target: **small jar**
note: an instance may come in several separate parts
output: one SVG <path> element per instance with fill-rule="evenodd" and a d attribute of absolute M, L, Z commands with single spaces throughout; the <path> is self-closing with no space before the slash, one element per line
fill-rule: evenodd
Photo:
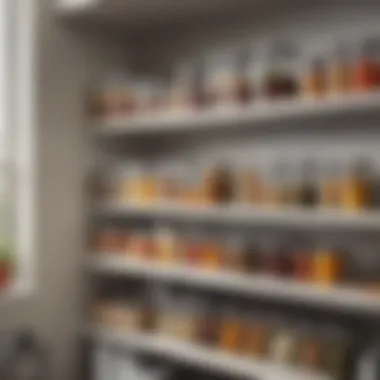
<path fill-rule="evenodd" d="M 297 249 L 293 255 L 293 259 L 294 277 L 299 280 L 304 281 L 309 281 L 313 279 L 314 267 L 314 253 L 309 249 Z"/>
<path fill-rule="evenodd" d="M 323 353 L 323 346 L 320 334 L 311 326 L 304 324 L 298 327 L 299 339 L 299 347 L 297 356 L 296 360 L 296 364 L 302 367 L 307 368 L 311 370 L 316 370 L 321 369 L 322 365 Z"/>
<path fill-rule="evenodd" d="M 370 166 L 367 160 L 361 159 L 354 164 L 350 170 L 349 169 L 342 181 L 342 195 L 341 204 L 343 209 L 350 211 L 360 211 L 370 206 L 372 180 L 371 182 Z"/>
<path fill-rule="evenodd" d="M 203 180 L 203 191 L 205 195 L 206 202 L 212 204 L 224 204 L 232 201 L 234 193 L 233 183 L 233 179 L 230 171 L 227 167 L 220 165 L 215 165 L 207 170 Z"/>
<path fill-rule="evenodd" d="M 151 236 L 149 232 L 141 231 L 134 231 L 130 233 L 128 248 L 130 252 L 129 254 L 135 258 L 144 260 L 152 258 L 154 254 L 154 248 Z"/>
<path fill-rule="evenodd" d="M 360 57 L 356 66 L 354 74 L 355 90 L 359 92 L 366 92 L 373 91 L 379 88 L 380 84 L 380 40 L 377 38 L 369 38 L 363 42 L 359 48 L 359 53 Z"/>
<path fill-rule="evenodd" d="M 235 353 L 241 351 L 242 346 L 243 342 L 244 332 L 244 322 L 238 310 L 233 308 L 225 311 L 222 316 L 221 320 L 220 329 L 219 344 L 221 349 L 231 352 Z"/>
<path fill-rule="evenodd" d="M 282 42 L 280 43 L 276 43 L 269 52 L 268 57 L 268 62 L 266 72 L 264 78 L 263 89 L 265 98 L 272 100 L 288 98 L 292 98 L 299 95 L 300 86 L 299 69 L 299 58 L 297 52 L 296 46 L 286 42 Z"/>
<path fill-rule="evenodd" d="M 241 77 L 239 71 L 238 59 L 234 52 L 225 52 L 210 57 L 209 56 L 205 65 L 206 69 L 205 76 L 205 91 L 207 95 L 208 104 L 214 106 L 218 105 L 221 106 L 235 104 L 239 102 L 239 91 L 241 88 Z"/>
<path fill-rule="evenodd" d="M 320 206 L 323 208 L 339 208 L 341 203 L 342 188 L 343 182 L 341 165 L 334 163 L 330 163 L 323 174 L 322 179 L 320 185 Z"/>
<path fill-rule="evenodd" d="M 248 250 L 247 245 L 243 238 L 239 236 L 234 236 L 226 240 L 224 253 L 223 268 L 229 271 L 243 273 L 248 271 L 248 260 L 247 255 L 249 254 Z"/>
<path fill-rule="evenodd" d="M 333 94 L 348 94 L 353 91 L 354 87 L 354 65 L 355 65 L 352 53 L 348 45 L 343 43 L 339 43 L 335 50 L 333 54 L 333 58 L 330 66 L 329 73 L 329 92 Z"/>
<path fill-rule="evenodd" d="M 307 207 L 312 207 L 316 206 L 319 202 L 320 197 L 319 190 L 320 188 L 319 183 L 318 168 L 316 163 L 310 160 L 306 160 L 302 165 L 301 171 L 302 175 L 301 184 L 299 191 L 299 201 L 302 206 Z"/>
<path fill-rule="evenodd" d="M 202 263 L 204 248 L 204 239 L 202 238 L 200 233 L 194 232 L 190 232 L 185 238 L 185 247 L 186 265 L 193 267 L 201 267 Z"/>
<path fill-rule="evenodd" d="M 219 239 L 207 237 L 203 240 L 202 251 L 202 260 L 201 265 L 203 269 L 210 270 L 220 270 L 222 266 L 224 255 L 224 249 Z"/>
<path fill-rule="evenodd" d="M 208 303 L 204 304 L 198 302 L 197 307 L 199 317 L 200 317 L 197 330 L 197 335 L 196 340 L 201 344 L 207 346 L 214 346 L 219 344 L 220 333 L 221 325 L 221 318 L 220 311 L 218 306 L 212 303 Z"/>
<path fill-rule="evenodd" d="M 240 203 L 246 205 L 263 205 L 265 198 L 264 199 L 265 189 L 262 177 L 258 170 L 251 167 L 246 164 L 240 164 L 238 169 L 236 171 L 235 189 L 235 193 L 234 198 Z"/>
<path fill-rule="evenodd" d="M 292 364 L 296 355 L 297 350 L 298 338 L 293 328 L 286 323 L 282 321 L 275 321 L 271 338 L 269 344 L 269 355 L 270 359 L 277 363 L 286 364 Z"/>
<path fill-rule="evenodd" d="M 311 58 L 307 65 L 306 72 L 304 75 L 303 86 L 303 92 L 306 97 L 316 98 L 320 98 L 326 96 L 329 89 L 329 73 L 327 64 L 325 60 L 322 56 L 318 56 Z"/>
<path fill-rule="evenodd" d="M 162 228 L 157 229 L 155 237 L 156 257 L 159 262 L 165 264 L 172 264 L 176 262 L 177 258 L 180 253 L 179 251 L 180 247 L 176 233 L 170 228 Z"/>
<path fill-rule="evenodd" d="M 267 320 L 266 320 L 265 316 L 256 313 L 250 316 L 247 320 L 246 327 L 243 340 L 243 351 L 244 355 L 251 357 L 265 357 L 268 352 L 270 337 L 270 327 Z"/>
<path fill-rule="evenodd" d="M 314 280 L 318 283 L 328 285 L 332 285 L 337 283 L 341 281 L 343 272 L 342 258 L 337 250 L 329 249 L 317 249 L 314 254 L 313 273 Z"/>

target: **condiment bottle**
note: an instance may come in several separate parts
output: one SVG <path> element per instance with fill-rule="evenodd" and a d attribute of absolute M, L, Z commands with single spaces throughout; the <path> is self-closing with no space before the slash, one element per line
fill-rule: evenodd
<path fill-rule="evenodd" d="M 221 243 L 218 239 L 212 238 L 204 238 L 204 245 L 202 248 L 203 253 L 202 256 L 202 262 L 201 266 L 205 269 L 209 269 L 213 270 L 220 269 L 222 266 L 224 251 L 223 247 Z"/>
<path fill-rule="evenodd" d="M 342 258 L 337 250 L 327 249 L 317 249 L 314 254 L 313 273 L 314 280 L 318 283 L 329 285 L 334 284 L 338 282 L 342 279 Z"/>

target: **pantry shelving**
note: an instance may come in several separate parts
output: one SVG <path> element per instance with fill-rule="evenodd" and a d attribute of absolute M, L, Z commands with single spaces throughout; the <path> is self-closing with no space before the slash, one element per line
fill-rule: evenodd
<path fill-rule="evenodd" d="M 233 106 L 210 109 L 202 111 L 190 110 L 174 112 L 161 112 L 131 116 L 108 116 L 93 120 L 97 136 L 102 137 L 126 137 L 138 135 L 163 134 L 179 132 L 186 132 L 208 130 L 219 130 L 223 128 L 235 128 L 239 127 L 256 128 L 267 122 L 295 121 L 301 119 L 311 119 L 332 116 L 362 115 L 371 111 L 378 111 L 380 107 L 380 93 L 374 93 L 339 96 L 331 96 L 325 99 L 300 99 L 271 102 L 260 102 L 245 106 Z"/>
<path fill-rule="evenodd" d="M 88 262 L 87 268 L 92 272 L 105 275 L 130 277 L 135 278 L 145 278 L 162 282 L 189 285 L 197 288 L 214 290 L 231 294 L 243 294 L 249 296 L 258 296 L 268 299 L 323 308 L 327 308 L 343 312 L 357 313 L 375 316 L 380 314 L 380 297 L 352 288 L 341 286 L 329 286 L 291 280 L 280 279 L 264 275 L 256 274 L 250 276 L 223 271 L 202 270 L 175 265 L 154 263 L 135 259 L 119 257 L 111 254 L 99 254 L 93 256 Z"/>
<path fill-rule="evenodd" d="M 334 228 L 375 229 L 380 228 L 380 212 L 372 211 L 362 211 L 358 212 L 340 211 L 317 209 L 305 209 L 289 208 L 279 209 L 232 205 L 230 206 L 211 206 L 207 207 L 197 206 L 186 206 L 171 204 L 143 205 L 113 202 L 106 202 L 98 205 L 96 209 L 96 214 L 100 216 L 123 218 L 133 217 L 156 218 L 161 218 L 188 221 L 195 221 L 220 224 L 269 225 L 281 225 L 286 227 L 313 228 L 326 228 L 330 227 Z"/>
<path fill-rule="evenodd" d="M 276 364 L 266 361 L 251 358 L 247 359 L 237 357 L 215 350 L 191 344 L 176 341 L 158 336 L 139 333 L 124 333 L 114 329 L 106 329 L 95 326 L 90 326 L 84 329 L 86 334 L 96 341 L 100 341 L 105 344 L 120 346 L 147 354 L 152 354 L 173 360 L 181 363 L 201 368 L 219 373 L 223 373 L 235 376 L 240 376 L 244 378 L 258 378 L 261 380 L 271 380 L 275 379 L 288 380 L 329 380 L 330 376 L 326 375 L 288 366 Z"/>

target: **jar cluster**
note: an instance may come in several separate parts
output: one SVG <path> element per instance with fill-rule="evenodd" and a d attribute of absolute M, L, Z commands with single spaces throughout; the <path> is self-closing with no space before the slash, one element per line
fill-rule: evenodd
<path fill-rule="evenodd" d="M 378 90 L 380 86 L 380 39 L 376 37 L 369 37 L 357 42 L 338 42 L 330 51 L 303 53 L 298 45 L 289 41 L 278 41 L 265 47 L 235 49 L 216 53 L 186 62 L 176 67 L 166 80 L 153 78 L 129 79 L 127 75 L 114 77 L 102 84 L 90 96 L 90 108 L 93 115 L 100 116 L 129 116 L 159 112 L 171 112 L 206 109 L 217 106 L 254 104 L 261 101 L 270 102 L 281 99 L 298 98 L 314 98 L 319 99 L 330 96 L 357 93 L 366 93 Z"/>
<path fill-rule="evenodd" d="M 158 169 L 143 166 L 118 170 L 116 174 L 109 175 L 105 174 L 97 176 L 91 190 L 97 199 L 145 205 L 152 205 L 164 202 L 192 206 L 197 205 L 202 206 L 236 204 L 259 206 L 321 207 L 355 211 L 376 208 L 379 202 L 378 195 L 378 179 L 373 166 L 368 160 L 360 159 L 348 164 L 341 164 L 332 163 L 321 165 L 315 161 L 307 159 L 300 163 L 289 163 L 285 160 L 276 161 L 272 167 L 264 169 L 252 164 L 235 165 L 218 163 L 201 166 Z"/>
<path fill-rule="evenodd" d="M 172 340 L 205 346 L 244 358 L 264 359 L 279 364 L 285 364 L 314 371 L 327 373 L 334 380 L 344 379 L 350 371 L 354 352 L 355 340 L 350 332 L 335 324 L 310 322 L 305 320 L 290 319 L 283 315 L 260 309 L 248 308 L 238 303 L 208 303 L 198 297 L 190 295 L 163 293 L 155 296 L 153 304 L 142 303 L 141 300 L 147 297 L 139 297 L 127 299 L 99 299 L 93 304 L 91 312 L 96 323 L 118 329 L 122 332 L 133 332 L 140 331 L 163 336 Z"/>

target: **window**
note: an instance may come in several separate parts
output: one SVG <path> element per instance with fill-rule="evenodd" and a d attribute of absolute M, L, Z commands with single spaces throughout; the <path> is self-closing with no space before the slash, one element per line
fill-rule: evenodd
<path fill-rule="evenodd" d="M 34 250 L 33 211 L 34 186 L 33 159 L 33 103 L 34 98 L 32 93 L 33 63 L 33 7 L 33 0 L 1 0 L 0 5 L 0 151 L 0 292 L 9 289 L 23 289 L 30 288 L 32 277 L 32 254 Z"/>

